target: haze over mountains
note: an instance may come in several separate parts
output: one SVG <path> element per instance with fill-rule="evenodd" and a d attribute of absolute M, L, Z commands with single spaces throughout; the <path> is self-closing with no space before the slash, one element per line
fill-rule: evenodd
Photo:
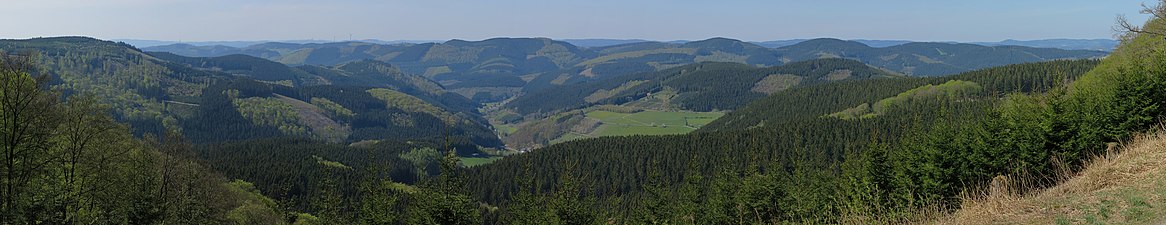
<path fill-rule="evenodd" d="M 180 44 L 149 47 L 142 50 L 166 52 L 195 57 L 214 57 L 235 54 L 249 55 L 291 65 L 334 65 L 352 61 L 371 59 L 391 63 L 406 73 L 421 75 L 437 81 L 453 91 L 480 102 L 499 101 L 517 95 L 551 87 L 604 79 L 618 75 L 655 71 L 697 62 L 713 61 L 741 63 L 754 66 L 778 66 L 791 62 L 822 58 L 847 58 L 911 76 L 931 76 L 951 74 L 1000 65 L 1061 59 L 1103 57 L 1107 52 L 1084 50 L 1068 50 L 1014 46 L 998 46 L 994 47 L 966 44 L 934 43 L 910 43 L 878 48 L 858 42 L 833 39 L 815 39 L 775 48 L 769 48 L 743 41 L 721 38 L 681 43 L 639 42 L 600 47 L 582 48 L 567 42 L 542 38 L 498 38 L 480 41 L 453 40 L 441 43 L 407 44 L 380 44 L 361 42 L 322 43 L 318 44 L 264 43 L 241 48 L 222 46 L 199 46 Z"/>
<path fill-rule="evenodd" d="M 954 43 L 965 43 L 989 46 L 1009 45 L 1044 48 L 1057 48 L 1071 50 L 1087 50 L 1112 51 L 1119 42 L 1112 39 L 1052 39 L 1030 40 L 1008 40 L 993 42 L 971 42 L 937 41 L 931 42 Z M 261 41 L 203 41 L 193 42 L 129 39 L 114 39 L 111 41 L 124 42 L 139 48 L 146 48 L 166 45 L 185 44 L 196 46 L 211 46 L 218 45 L 239 48 L 270 42 L 305 44 L 314 43 L 324 43 L 339 42 L 334 40 L 283 40 Z M 640 39 L 613 39 L 594 38 L 590 39 L 562 39 L 560 40 L 583 48 L 601 47 L 642 42 L 660 42 L 681 44 L 692 41 L 683 40 L 661 41 L 655 41 Z M 848 40 L 862 43 L 872 47 L 886 47 L 920 41 L 898 40 L 850 39 Z M 393 40 L 364 39 L 360 40 L 344 40 L 349 41 L 383 44 L 406 44 L 440 43 L 440 40 Z M 770 48 L 776 48 L 795 44 L 811 39 L 788 39 L 784 40 L 760 41 L 750 41 L 751 43 Z"/>
<path fill-rule="evenodd" d="M 943 43 L 963 43 L 987 46 L 1004 46 L 1008 45 L 1041 48 L 1054 48 L 1070 50 L 1086 50 L 1111 51 L 1115 49 L 1120 41 L 1109 39 L 1053 39 L 1031 40 L 1015 40 L 1009 39 L 1004 41 L 992 42 L 969 42 L 937 41 Z M 887 47 L 915 42 L 906 40 L 881 40 L 853 39 L 852 41 L 862 43 L 872 47 Z M 792 39 L 790 40 L 764 41 L 754 43 L 767 47 L 774 48 L 796 44 L 810 39 Z"/>
<path fill-rule="evenodd" d="M 196 46 L 213 46 L 217 45 L 240 48 L 258 44 L 271 42 L 303 44 L 318 43 L 324 43 L 341 42 L 336 40 L 318 40 L 314 39 L 294 40 L 281 40 L 259 41 L 191 41 L 193 42 L 179 41 L 151 40 L 136 39 L 113 39 L 110 41 L 123 42 L 139 48 L 144 48 L 158 46 L 180 44 L 184 44 Z M 363 39 L 361 40 L 344 40 L 347 41 L 355 41 L 382 44 L 396 44 L 411 43 L 415 44 L 424 43 L 431 43 L 442 42 L 438 40 L 393 40 L 389 41 L 376 39 Z"/>
<path fill-rule="evenodd" d="M 273 214 L 277 205 L 299 212 L 310 212 L 335 221 L 346 220 L 320 208 L 332 200 L 321 200 L 320 189 L 371 196 L 370 192 L 335 187 L 362 187 L 360 167 L 386 166 L 384 193 L 418 193 L 408 198 L 466 196 L 455 202 L 459 208 L 484 204 L 520 207 L 505 194 L 522 184 L 507 179 L 522 176 L 541 183 L 557 181 L 560 162 L 549 158 L 567 157 L 582 162 L 580 169 L 603 176 L 588 176 L 581 181 L 598 185 L 594 196 L 601 201 L 616 201 L 613 196 L 642 193 L 640 180 L 647 180 L 639 162 L 665 159 L 671 165 L 721 165 L 717 159 L 745 161 L 756 154 L 810 154 L 809 145 L 824 148 L 825 159 L 834 160 L 869 143 L 868 130 L 885 130 L 887 141 L 905 141 L 916 130 L 898 129 L 885 124 L 941 124 L 947 103 L 965 115 L 984 115 L 1000 95 L 1044 92 L 1091 69 L 1106 52 L 1098 51 L 940 43 L 914 43 L 878 48 L 851 41 L 818 38 L 774 49 L 725 38 L 682 43 L 643 42 L 588 48 L 550 39 L 512 38 L 420 44 L 379 44 L 355 42 L 313 44 L 265 43 L 245 47 L 170 45 L 172 52 L 146 51 L 125 44 L 82 37 L 0 40 L 2 52 L 38 52 L 36 72 L 48 75 L 45 84 L 70 96 L 92 96 L 97 103 L 110 105 L 110 119 L 126 123 L 126 136 L 181 135 L 197 145 L 191 154 L 237 182 L 231 185 L 257 193 L 269 193 L 282 202 L 259 206 L 235 203 L 228 208 L 259 207 Z M 430 192 L 430 178 L 454 170 L 466 171 L 467 192 Z M 480 168 L 458 169 L 458 160 L 499 160 L 503 161 Z M 826 163 L 777 158 L 775 166 Z M 701 170 L 672 168 L 659 172 L 670 177 Z M 784 181 L 764 181 L 790 191 L 797 189 Z M 738 146 L 746 151 L 710 151 L 721 146 Z M 841 182 L 817 176 L 796 181 Z M 517 163 L 552 169 L 518 170 Z M 831 201 L 814 201 L 803 206 L 817 208 Z M 615 213 L 639 213 L 637 209 L 621 207 Z M 646 143 L 666 143 L 666 148 L 645 147 Z M 921 76 L 948 75 L 949 71 L 974 71 L 954 76 Z M 408 216 L 422 219 L 437 212 Z M 601 168 L 632 172 L 614 174 Z M 1036 62 L 988 69 L 976 68 Z M 729 169 L 750 165 L 724 164 Z M 706 160 L 688 159 L 695 154 Z"/>
<path fill-rule="evenodd" d="M 807 85 L 874 78 L 947 75 L 1004 65 L 1062 59 L 1101 58 L 1108 53 L 1101 51 L 943 43 L 907 43 L 875 48 L 861 42 L 832 39 L 806 40 L 776 48 L 725 38 L 676 43 L 639 41 L 600 47 L 582 47 L 563 41 L 541 38 L 501 38 L 478 41 L 453 40 L 441 43 L 391 44 L 361 42 L 313 43 L 259 43 L 240 48 L 221 45 L 202 46 L 175 44 L 138 49 L 122 44 L 80 37 L 0 41 L 3 49 L 44 51 L 49 61 L 98 60 L 121 67 L 91 64 L 84 67 L 55 67 L 50 70 L 67 82 L 84 83 L 74 88 L 118 98 L 118 115 L 145 132 L 162 129 L 159 120 L 183 128 L 196 143 L 286 135 L 346 142 L 383 139 L 434 138 L 440 125 L 452 126 L 451 133 L 477 146 L 523 148 L 546 146 L 579 130 L 579 135 L 602 135 L 603 121 L 595 122 L 574 111 L 638 112 L 643 111 L 730 112 L 764 96 Z M 90 69 L 111 74 L 147 72 L 138 76 L 158 83 L 127 83 L 117 76 L 72 77 Z M 198 124 L 217 123 L 227 120 L 251 121 L 237 128 L 207 127 Z M 138 90 L 133 93 L 114 94 L 107 89 Z M 222 90 L 237 90 L 239 94 L 222 94 Z M 701 126 L 683 122 L 685 127 L 696 129 Z M 244 130 L 245 134 L 220 136 Z"/>
<path fill-rule="evenodd" d="M 245 224 L 268 225 L 357 224 L 377 225 L 808 224 L 1155 224 L 1166 221 L 1166 69 L 1166 0 L 1150 5 L 1131 0 L 1007 1 L 738 1 L 602 0 L 580 1 L 504 0 L 493 1 L 361 0 L 306 1 L 78 0 L 5 1 L 0 13 L 12 18 L 0 36 L 0 224 Z M 152 39 L 107 40 L 94 37 L 148 37 Z"/>
<path fill-rule="evenodd" d="M 54 64 L 44 70 L 53 74 L 72 91 L 94 95 L 115 106 L 113 112 L 116 117 L 133 125 L 137 133 L 155 133 L 170 128 L 180 127 L 195 143 L 205 143 L 279 136 L 306 137 L 341 142 L 403 138 L 433 138 L 443 135 L 455 135 L 481 146 L 499 146 L 500 142 L 476 109 L 478 105 L 464 97 L 447 91 L 440 84 L 419 76 L 407 74 L 384 62 L 369 60 L 352 61 L 330 66 L 290 66 L 246 55 L 232 55 L 217 57 L 188 57 L 162 52 L 142 52 L 128 45 L 82 37 L 63 37 L 0 41 L 0 49 L 7 51 L 37 51 L 42 61 Z M 92 63 L 74 64 L 74 60 L 88 60 Z M 215 124 L 233 124 L 229 126 L 219 126 Z"/>
<path fill-rule="evenodd" d="M 221 45 L 200 46 L 179 44 L 150 47 L 139 50 L 126 45 L 79 37 L 3 41 L 7 48 L 76 54 L 115 54 L 96 58 L 120 65 L 151 68 L 160 65 L 165 71 L 146 70 L 148 79 L 161 79 L 161 84 L 137 85 L 94 76 L 91 85 L 120 89 L 140 89 L 136 96 L 118 104 L 130 106 L 121 115 L 144 129 L 162 129 L 152 121 L 187 121 L 180 124 L 197 143 L 281 135 L 319 138 L 334 141 L 360 141 L 386 138 L 433 138 L 436 124 L 456 125 L 452 132 L 478 146 L 521 148 L 545 146 L 577 129 L 580 135 L 603 135 L 601 123 L 591 123 L 581 114 L 572 114 L 572 110 L 634 112 L 645 111 L 728 112 L 770 94 L 805 85 L 882 77 L 939 76 L 1003 65 L 1064 59 L 1101 58 L 1108 53 L 1100 51 L 942 43 L 907 43 L 884 47 L 872 47 L 857 41 L 817 38 L 775 48 L 724 38 L 677 43 L 635 41 L 603 47 L 580 47 L 564 41 L 541 38 L 501 38 L 478 41 L 453 40 L 441 43 L 385 44 L 362 42 L 310 43 L 259 43 L 240 48 Z M 263 130 L 256 127 L 275 126 L 271 129 L 230 137 L 218 136 L 232 131 L 196 125 L 228 118 L 251 121 L 251 125 L 230 129 Z M 231 104 L 242 117 L 221 116 L 232 112 L 209 103 Z M 226 97 L 202 93 L 220 89 L 243 91 Z M 48 54 L 50 60 L 71 60 L 72 54 Z M 78 67 L 54 69 L 59 74 L 81 73 Z M 79 46 L 98 47 L 109 50 L 93 51 Z M 105 70 L 129 72 L 135 71 L 117 67 Z M 701 126 L 685 122 L 684 126 L 695 130 Z M 141 117 L 140 112 L 158 113 L 154 116 Z M 514 129 L 494 136 L 500 128 Z M 335 91 L 359 92 L 338 95 Z"/>

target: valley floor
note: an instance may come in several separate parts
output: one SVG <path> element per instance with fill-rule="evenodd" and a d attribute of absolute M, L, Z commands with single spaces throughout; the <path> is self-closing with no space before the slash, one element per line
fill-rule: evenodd
<path fill-rule="evenodd" d="M 574 140 L 593 137 L 612 136 L 651 135 L 685 134 L 696 130 L 725 114 L 721 112 L 700 112 L 678 111 L 645 111 L 633 113 L 623 113 L 599 110 L 587 112 L 586 118 L 597 120 L 600 125 L 589 133 L 581 133 L 569 132 L 550 143 L 559 143 Z"/>
<path fill-rule="evenodd" d="M 1154 132 L 1137 137 L 1118 151 L 1109 155 L 1096 158 L 1084 171 L 1056 186 L 1027 195 L 992 195 L 966 200 L 963 208 L 937 223 L 942 224 L 1166 224 L 1166 129 L 1160 128 Z"/>

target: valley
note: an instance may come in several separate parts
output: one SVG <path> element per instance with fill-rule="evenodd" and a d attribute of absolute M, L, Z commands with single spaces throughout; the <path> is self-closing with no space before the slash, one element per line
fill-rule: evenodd
<path fill-rule="evenodd" d="M 942 43 L 907 43 L 877 48 L 856 42 L 833 39 L 812 39 L 771 49 L 732 39 L 719 38 L 683 43 L 637 42 L 586 48 L 550 39 L 500 38 L 474 42 L 456 40 L 443 43 L 389 45 L 355 42 L 312 44 L 263 43 L 241 48 L 219 46 L 205 47 L 185 45 L 154 46 L 146 49 L 203 57 L 236 54 L 250 55 L 304 68 L 365 60 L 385 61 L 407 73 L 419 75 L 437 81 L 449 91 L 481 104 L 493 106 L 480 108 L 496 132 L 511 150 L 531 149 L 578 138 L 618 135 L 654 134 L 681 134 L 697 128 L 686 126 L 653 126 L 655 118 L 645 123 L 606 123 L 582 114 L 571 114 L 566 112 L 604 104 L 643 110 L 690 112 L 731 111 L 749 101 L 797 86 L 844 80 L 877 77 L 954 73 L 988 66 L 1066 58 L 1092 58 L 1102 56 L 1104 52 L 1054 50 L 1022 47 L 995 47 Z M 1036 58 L 1012 58 L 1010 62 L 976 62 L 982 65 L 968 64 L 952 54 L 962 57 L 978 54 L 1015 54 L 1019 52 Z M 729 75 L 716 83 L 706 79 Z M 924 53 L 928 47 L 941 54 Z"/>
<path fill-rule="evenodd" d="M 559 74 L 552 80 L 536 72 L 510 87 L 507 80 L 475 80 L 533 69 L 509 63 L 506 71 L 490 70 L 497 74 L 462 74 L 469 80 L 441 77 L 459 70 L 448 66 L 414 74 L 409 72 L 410 63 L 357 57 L 315 65 L 238 54 L 219 56 L 185 56 L 164 52 L 142 52 L 130 46 L 88 38 L 44 38 L 39 39 L 0 41 L 0 47 L 13 50 L 30 49 L 45 53 L 49 74 L 61 74 L 53 87 L 86 96 L 101 96 L 99 103 L 113 105 L 113 118 L 130 123 L 130 132 L 147 136 L 163 132 L 186 137 L 198 150 L 193 153 L 226 176 L 250 182 L 246 184 L 294 209 L 323 213 L 315 190 L 368 185 L 357 168 L 373 169 L 381 164 L 388 188 L 419 197 L 449 195 L 428 192 L 431 178 L 464 169 L 467 183 L 485 190 L 512 190 L 517 183 L 480 180 L 502 177 L 525 177 L 537 182 L 551 182 L 555 169 L 526 174 L 512 174 L 515 163 L 556 165 L 556 161 L 539 158 L 588 150 L 603 156 L 634 153 L 615 160 L 593 161 L 587 166 L 608 165 L 612 170 L 639 171 L 623 163 L 666 160 L 694 166 L 704 162 L 695 159 L 644 157 L 650 151 L 670 157 L 715 146 L 741 146 L 783 164 L 799 161 L 789 157 L 813 152 L 781 152 L 773 147 L 816 146 L 834 149 L 814 160 L 834 161 L 864 145 L 863 130 L 883 130 L 887 133 L 875 137 L 889 142 L 913 140 L 898 138 L 915 130 L 885 130 L 891 123 L 927 127 L 940 121 L 934 116 L 919 118 L 911 115 L 933 115 L 950 106 L 961 112 L 950 119 L 973 121 L 1001 100 L 991 97 L 1011 93 L 1041 93 L 1056 88 L 1055 80 L 1075 80 L 1099 62 L 1088 51 L 1083 59 L 1026 63 L 976 70 L 948 76 L 920 77 L 831 54 L 805 60 L 753 65 L 741 64 L 751 59 L 718 52 L 700 57 L 699 49 L 733 46 L 751 51 L 776 51 L 722 39 L 637 50 L 637 45 L 662 45 L 649 43 L 619 45 L 602 49 L 554 48 L 602 56 L 550 58 L 547 65 L 583 65 L 584 72 Z M 652 54 L 680 54 L 699 55 L 690 62 L 607 74 L 597 66 L 623 60 L 656 60 Z M 425 55 L 447 64 L 451 60 L 475 60 L 453 48 Z M 508 51 L 509 46 L 490 45 L 498 40 L 478 43 L 458 42 L 454 46 L 474 46 L 480 51 Z M 705 152 L 692 156 L 722 160 L 744 160 L 743 155 L 726 152 Z M 593 196 L 603 198 L 639 192 L 622 188 L 601 188 Z M 495 192 L 470 192 L 485 204 L 505 204 Z M 586 183 L 603 186 L 619 184 L 614 180 L 587 178 Z M 262 165 L 295 165 L 293 170 L 276 172 Z M 80 64 L 75 61 L 89 56 L 103 64 Z M 809 40 L 810 44 L 821 47 L 840 41 Z M 567 44 L 544 39 L 541 54 L 550 46 Z M 262 44 L 294 49 L 299 45 Z M 352 193 L 361 192 L 350 187 L 336 190 Z M 85 70 L 107 72 L 83 76 Z M 599 168 L 576 168 L 586 171 L 605 171 Z M 614 179 L 645 179 L 620 175 Z M 482 62 L 499 67 L 503 61 Z M 595 158 L 579 156 L 582 163 Z M 668 173 L 692 170 L 677 168 Z"/>
<path fill-rule="evenodd" d="M 198 57 L 212 57 L 240 54 L 262 58 L 290 65 L 334 65 L 347 62 L 371 59 L 390 63 L 410 74 L 423 75 L 439 82 L 463 96 L 483 102 L 499 101 L 517 95 L 514 91 L 530 92 L 550 87 L 599 80 L 623 74 L 655 71 L 700 62 L 732 62 L 756 66 L 779 66 L 791 62 L 830 57 L 852 59 L 899 73 L 917 76 L 936 76 L 1001 65 L 1058 59 L 1102 57 L 1106 52 L 1085 50 L 1067 50 L 1013 46 L 988 46 L 946 43 L 913 43 L 875 48 L 858 42 L 833 39 L 814 39 L 776 48 L 768 48 L 739 40 L 719 38 L 680 43 L 652 42 L 648 41 L 587 48 L 579 47 L 566 42 L 543 38 L 497 38 L 478 41 L 453 40 L 441 43 L 401 44 L 382 44 L 358 42 L 325 43 L 317 44 L 263 43 L 245 47 L 174 45 L 147 47 L 145 51 L 158 51 Z M 971 59 L 1000 59 L 1000 61 Z"/>
<path fill-rule="evenodd" d="M 551 140 L 549 144 L 554 144 L 578 139 L 608 136 L 655 135 L 683 134 L 691 132 L 720 117 L 724 113 L 712 112 L 675 112 L 653 111 L 643 111 L 631 113 L 624 113 L 600 110 L 586 112 L 582 121 L 562 136 Z"/>
<path fill-rule="evenodd" d="M 869 224 L 1139 224 L 1166 221 L 1161 160 L 1166 154 L 1166 0 L 1143 8 L 1141 17 L 1118 16 L 1114 39 L 1099 39 L 1097 15 L 1112 16 L 1111 8 L 1096 2 L 935 3 L 699 2 L 540 2 L 519 7 L 511 2 L 234 2 L 11 3 L 0 10 L 12 15 L 54 9 L 7 31 L 24 36 L 0 40 L 0 224 Z M 154 41 L 106 34 L 147 32 L 194 41 Z M 119 11 L 120 22 L 104 17 L 78 17 Z M 88 25 L 93 29 L 50 21 L 47 17 Z M 374 37 L 426 41 L 381 41 Z M 40 35 L 78 32 L 87 36 Z M 195 12 L 202 22 L 185 21 Z"/>
<path fill-rule="evenodd" d="M 852 79 L 959 72 L 987 66 L 1065 58 L 1094 58 L 1105 53 L 1076 50 L 1061 50 L 1020 47 L 995 47 L 942 43 L 911 43 L 875 48 L 856 42 L 833 39 L 812 39 L 771 49 L 732 39 L 720 38 L 681 43 L 637 42 L 583 48 L 565 42 L 548 39 L 500 38 L 475 42 L 455 40 L 443 43 L 411 44 L 384 44 L 353 42 L 311 44 L 263 43 L 243 47 L 175 45 L 153 46 L 145 49 L 201 57 L 235 57 L 254 56 L 298 67 L 292 68 L 309 72 L 332 67 L 341 68 L 353 63 L 366 63 L 370 60 L 387 62 L 404 73 L 418 75 L 435 81 L 446 89 L 479 104 L 492 106 L 479 109 L 504 143 L 512 150 L 530 149 L 580 138 L 645 134 L 682 134 L 699 128 L 672 121 L 671 127 L 666 127 L 669 115 L 661 115 L 646 122 L 608 121 L 590 115 L 567 113 L 573 110 L 593 111 L 590 106 L 615 105 L 633 110 L 692 112 L 730 111 L 749 101 L 797 86 Z M 1018 50 L 1036 58 L 972 65 L 946 55 L 985 54 L 1015 54 Z M 712 76 L 735 74 L 717 82 L 708 82 Z M 922 48 L 934 48 L 939 55 L 920 52 Z M 902 61 L 902 55 L 911 55 L 913 62 Z M 299 82 L 319 82 L 300 78 Z"/>

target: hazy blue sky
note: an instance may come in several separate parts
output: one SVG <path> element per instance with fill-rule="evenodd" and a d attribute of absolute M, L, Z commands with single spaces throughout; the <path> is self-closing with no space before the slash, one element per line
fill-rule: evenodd
<path fill-rule="evenodd" d="M 576 1 L 550 0 L 415 0 L 62 0 L 7 0 L 0 9 L 0 38 L 24 38 L 44 36 L 83 35 L 106 39 L 124 38 L 193 41 L 230 40 L 348 39 L 350 34 L 354 39 L 411 40 L 480 39 L 495 37 L 608 38 L 634 38 L 658 40 L 691 40 L 719 37 L 756 41 L 801 38 L 830 37 L 852 39 L 898 39 L 940 41 L 997 41 L 1005 39 L 1088 38 L 1111 38 L 1115 15 L 1125 14 L 1139 21 L 1147 18 L 1137 13 L 1143 0 L 800 0 L 751 0 L 729 1 L 692 0 L 598 0 Z"/>

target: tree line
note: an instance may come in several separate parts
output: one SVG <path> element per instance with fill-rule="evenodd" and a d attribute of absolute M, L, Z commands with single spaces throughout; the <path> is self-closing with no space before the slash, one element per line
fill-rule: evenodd
<path fill-rule="evenodd" d="M 261 217 L 281 218 L 242 187 L 246 182 L 231 182 L 206 166 L 194 155 L 191 145 L 178 134 L 170 132 L 163 136 L 148 135 L 136 139 L 128 126 L 118 123 L 110 115 L 111 109 L 87 95 L 62 96 L 60 92 L 47 88 L 50 80 L 47 76 L 30 74 L 37 67 L 35 54 L 2 54 L 0 58 L 0 132 L 2 147 L 0 177 L 0 223 L 19 224 L 43 223 L 64 224 L 90 223 L 113 224 L 180 223 L 223 223 Z"/>
<path fill-rule="evenodd" d="M 1098 76 L 1113 76 L 1107 81 L 1134 74 L 1103 75 L 1096 60 L 1076 60 L 1017 65 L 971 72 L 944 78 L 879 79 L 808 86 L 777 93 L 737 112 L 744 116 L 719 120 L 719 127 L 687 135 L 614 137 L 572 141 L 471 169 L 470 181 L 483 201 L 511 210 L 527 208 L 524 198 L 559 198 L 565 177 L 576 181 L 574 200 L 585 206 L 588 218 L 603 218 L 625 223 L 677 223 L 722 224 L 799 222 L 808 223 L 836 223 L 852 219 L 889 220 L 909 218 L 919 207 L 957 207 L 960 193 L 980 186 L 996 175 L 1048 177 L 1059 171 L 1079 169 L 1082 161 L 1106 144 L 1148 125 L 1148 120 L 1122 127 L 1117 123 L 1078 124 L 1088 119 L 1071 117 L 1089 114 L 1052 111 L 1078 107 L 1062 99 L 1085 94 L 1070 94 Z M 916 87 L 953 80 L 972 81 L 984 87 L 984 92 L 964 97 L 939 96 L 917 99 L 891 108 L 878 117 L 849 120 L 834 119 L 824 115 L 862 103 L 871 103 Z M 1166 100 L 1140 97 L 1154 93 L 1143 85 L 1157 85 L 1155 80 L 1112 83 L 1112 95 L 1134 98 L 1087 101 L 1092 103 L 1117 102 L 1157 104 Z M 1163 114 L 1146 111 L 1151 119 Z M 505 211 L 523 216 L 529 212 Z M 1108 133 L 1088 129 L 1112 130 Z M 1065 103 L 1050 106 L 1049 102 Z"/>

